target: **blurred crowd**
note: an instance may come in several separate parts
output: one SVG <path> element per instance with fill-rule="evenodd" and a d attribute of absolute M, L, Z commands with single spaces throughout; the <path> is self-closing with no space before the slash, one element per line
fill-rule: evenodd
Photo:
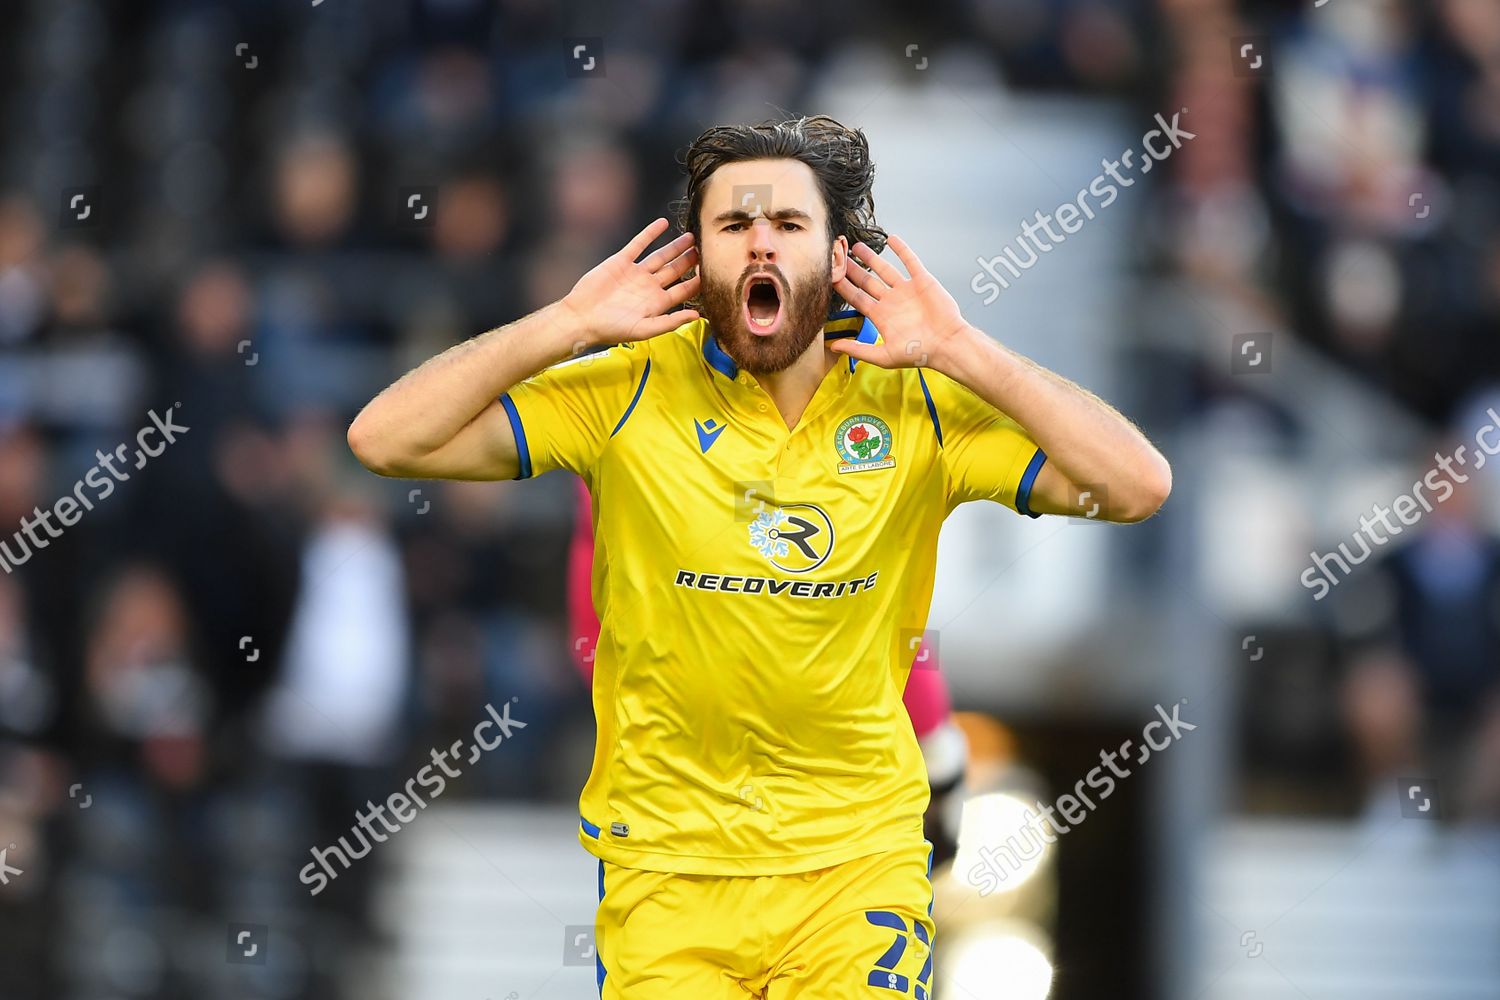
<path fill-rule="evenodd" d="M 1233 316 L 1236 330 L 1282 330 L 1421 427 L 1417 449 L 1393 434 L 1381 454 L 1318 456 L 1290 428 L 1322 420 L 1283 409 L 1308 400 L 1260 401 L 1286 455 L 1301 455 L 1312 496 L 1343 508 L 1355 493 L 1336 473 L 1367 463 L 1400 469 L 1396 481 L 1420 479 L 1452 442 L 1471 440 L 1500 383 L 1500 8 L 1485 0 L 1241 4 L 1173 0 L 1162 4 L 1176 58 L 1160 103 L 1187 108 L 1200 137 L 1174 157 L 1155 237 L 1161 275 L 1205 306 L 1197 316 L 1209 327 Z M 1254 802 L 1313 812 L 1354 811 L 1375 819 L 1397 814 L 1397 780 L 1419 775 L 1443 788 L 1445 818 L 1500 822 L 1500 541 L 1496 537 L 1494 476 L 1471 474 L 1421 527 L 1386 548 L 1353 559 L 1351 584 L 1315 611 L 1318 636 L 1285 662 L 1284 683 L 1260 665 L 1242 714 L 1266 719 L 1240 766 L 1278 771 L 1283 790 Z M 1224 378 L 1221 370 L 1205 397 L 1239 396 L 1246 379 Z M 1328 549 L 1333 538 L 1312 538 L 1314 550 Z"/>
<path fill-rule="evenodd" d="M 1468 395 L 1494 381 L 1500 354 L 1493 332 L 1500 321 L 1500 6 L 1481 0 L 1332 2 L 1248 4 L 1237 18 L 1227 2 L 1164 0 L 1177 59 L 1162 100 L 1167 107 L 1186 106 L 1204 134 L 1178 157 L 1161 244 L 1171 267 L 1204 291 L 1244 305 L 1279 323 L 1430 422 L 1450 421 Z"/>
<path fill-rule="evenodd" d="M 348 454 L 343 431 L 358 406 L 400 373 L 447 346 L 554 300 L 679 193 L 678 150 L 707 125 L 798 112 L 824 70 L 876 45 L 899 71 L 908 41 L 978 53 L 1016 90 L 1116 97 L 1155 110 L 1185 106 L 1198 137 L 1164 169 L 1154 265 L 1205 293 L 1251 303 L 1424 418 L 1438 422 L 1494 374 L 1500 299 L 1500 9 L 1492 0 L 1234 4 L 1224 0 L 971 0 L 923 5 L 649 0 L 625 10 L 527 0 L 345 3 L 31 0 L 12 11 L 4 37 L 0 205 L 0 534 L 15 569 L 0 577 L 0 843 L 18 874 L 0 892 L 0 979 L 5 997 L 208 996 L 220 974 L 189 959 L 247 911 L 306 929 L 298 974 L 258 983 L 264 995 L 337 997 L 347 981 L 341 963 L 370 941 L 371 859 L 314 900 L 287 877 L 432 747 L 471 727 L 482 704 L 516 697 L 527 731 L 449 794 L 572 799 L 587 768 L 592 730 L 582 686 L 568 665 L 562 581 L 573 503 L 570 484 L 385 483 L 362 471 Z M 112 449 L 170 405 L 187 432 L 75 523 L 19 559 L 20 524 L 64 495 Z M 1363 738 L 1393 716 L 1419 726 L 1421 656 L 1447 654 L 1420 641 L 1408 651 L 1406 686 L 1374 673 L 1348 700 Z M 1232 39 L 1262 37 L 1274 71 L 1257 82 L 1238 70 Z M 1460 701 L 1494 694 L 1494 644 L 1462 679 Z M 1489 581 L 1500 556 L 1479 533 L 1465 581 Z M 580 43 L 599 56 L 593 76 L 573 57 Z M 1385 634 L 1404 622 L 1393 599 Z"/>

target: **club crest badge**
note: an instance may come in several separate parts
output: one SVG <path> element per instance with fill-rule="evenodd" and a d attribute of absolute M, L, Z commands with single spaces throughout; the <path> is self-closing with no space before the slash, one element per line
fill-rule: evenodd
<path fill-rule="evenodd" d="M 835 446 L 841 460 L 838 469 L 841 474 L 894 467 L 896 461 L 890 457 L 892 450 L 892 436 L 888 425 L 878 417 L 868 414 L 859 414 L 846 419 L 836 429 Z"/>

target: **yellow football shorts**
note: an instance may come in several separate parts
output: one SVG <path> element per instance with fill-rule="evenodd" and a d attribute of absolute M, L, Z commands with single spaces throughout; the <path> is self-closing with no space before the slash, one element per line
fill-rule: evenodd
<path fill-rule="evenodd" d="M 913 848 L 876 854 L 806 873 L 760 876 L 683 875 L 625 868 L 599 860 L 600 901 L 596 919 L 597 972 L 601 1000 L 846 1000 L 895 1000 L 900 997 L 930 1000 L 934 930 L 932 918 L 931 843 Z"/>

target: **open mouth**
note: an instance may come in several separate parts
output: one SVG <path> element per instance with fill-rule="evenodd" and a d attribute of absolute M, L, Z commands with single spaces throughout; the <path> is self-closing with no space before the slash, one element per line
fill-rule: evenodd
<path fill-rule="evenodd" d="M 775 280 L 768 276 L 760 275 L 750 279 L 746 286 L 744 307 L 746 322 L 751 332 L 761 335 L 771 335 L 780 327 L 782 312 L 780 290 Z"/>

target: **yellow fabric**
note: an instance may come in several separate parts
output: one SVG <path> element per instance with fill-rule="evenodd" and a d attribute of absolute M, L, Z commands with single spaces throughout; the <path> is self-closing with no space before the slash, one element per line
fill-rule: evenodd
<path fill-rule="evenodd" d="M 1017 426 L 960 385 L 930 370 L 888 370 L 838 357 L 791 432 L 766 391 L 718 350 L 701 319 L 647 341 L 564 362 L 518 384 L 505 397 L 533 476 L 560 467 L 582 475 L 592 495 L 596 546 L 591 593 L 601 624 L 592 691 L 598 731 L 592 772 L 580 798 L 580 841 L 600 858 L 624 867 L 699 874 L 792 874 L 919 843 L 928 790 L 922 758 L 901 699 L 919 632 L 927 625 L 940 523 L 957 502 L 984 497 L 1014 507 L 1022 476 L 1038 450 Z M 824 328 L 878 334 L 857 315 Z M 921 380 L 926 380 L 944 437 L 941 446 Z"/>
<path fill-rule="evenodd" d="M 933 930 L 929 843 L 899 851 L 877 854 L 808 873 L 760 876 L 694 876 L 619 867 L 602 861 L 602 894 L 595 925 L 601 1000 L 745 1000 L 767 996 L 782 1000 L 870 1000 L 881 995 L 926 1000 L 931 994 Z"/>

